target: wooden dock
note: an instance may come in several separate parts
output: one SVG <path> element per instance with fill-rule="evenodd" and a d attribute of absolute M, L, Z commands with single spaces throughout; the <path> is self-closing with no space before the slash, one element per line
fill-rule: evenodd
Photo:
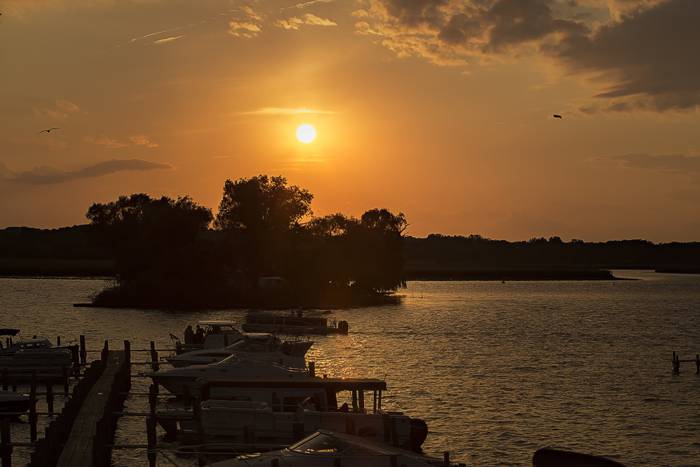
<path fill-rule="evenodd" d="M 94 466 L 93 456 L 95 439 L 99 437 L 98 429 L 99 423 L 105 413 L 109 410 L 110 400 L 110 395 L 116 385 L 115 382 L 124 363 L 125 355 L 124 351 L 111 351 L 107 353 L 106 365 L 102 374 L 91 389 L 82 405 L 74 422 L 67 441 L 57 463 L 57 467 L 86 466 Z"/>

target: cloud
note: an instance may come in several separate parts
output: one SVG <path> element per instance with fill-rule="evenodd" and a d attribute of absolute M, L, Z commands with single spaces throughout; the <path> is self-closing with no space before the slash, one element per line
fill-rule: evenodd
<path fill-rule="evenodd" d="M 95 138 L 89 137 L 84 138 L 85 142 L 106 147 L 106 148 L 115 149 L 127 147 L 129 146 L 129 144 L 106 136 L 99 136 Z"/>
<path fill-rule="evenodd" d="M 262 26 L 263 16 L 255 11 L 251 6 L 243 6 L 233 11 L 236 13 L 236 18 L 231 19 L 229 22 L 229 27 L 228 31 L 230 35 L 240 38 L 255 38 L 262 30 Z"/>
<path fill-rule="evenodd" d="M 76 104 L 70 101 L 63 99 L 59 99 L 50 104 L 34 108 L 34 115 L 41 118 L 46 118 L 58 121 L 64 121 L 72 114 L 80 112 L 80 107 Z"/>
<path fill-rule="evenodd" d="M 149 148 L 157 148 L 160 146 L 145 135 L 141 134 L 129 136 L 127 140 L 120 140 L 106 136 L 90 137 L 83 138 L 85 142 L 106 147 L 110 149 L 117 149 L 132 146 L 141 146 Z"/>
<path fill-rule="evenodd" d="M 323 18 L 310 13 L 306 13 L 301 17 L 292 17 L 285 19 L 279 19 L 273 24 L 276 26 L 288 30 L 298 30 L 303 25 L 319 26 L 326 27 L 337 26 L 337 23 L 329 19 Z"/>
<path fill-rule="evenodd" d="M 176 36 L 172 36 L 160 39 L 154 40 L 153 43 L 154 44 L 158 45 L 170 43 L 182 38 L 185 35 L 180 35 Z"/>
<path fill-rule="evenodd" d="M 152 141 L 145 135 L 134 135 L 129 137 L 129 141 L 133 144 L 137 146 L 144 146 L 148 148 L 158 148 L 160 145 Z"/>
<path fill-rule="evenodd" d="M 606 158 L 617 162 L 624 168 L 662 171 L 688 174 L 689 173 L 700 172 L 700 156 L 678 154 L 666 155 L 638 154 L 627 154 L 623 155 L 613 156 Z"/>
<path fill-rule="evenodd" d="M 599 107 L 609 111 L 622 111 L 643 108 L 657 111 L 694 109 L 700 106 L 700 62 L 695 56 L 700 47 L 700 29 L 696 26 L 700 14 L 700 1 L 694 0 L 390 0 L 361 0 L 362 8 L 354 11 L 356 33 L 372 37 L 400 57 L 420 57 L 440 65 L 465 65 L 495 56 L 520 57 L 534 51 L 559 63 L 567 72 L 588 78 L 602 90 L 594 97 L 610 102 Z"/>
<path fill-rule="evenodd" d="M 72 180 L 90 178 L 100 177 L 123 171 L 140 171 L 161 170 L 173 168 L 170 165 L 137 159 L 129 159 L 127 160 L 110 160 L 94 164 L 80 169 L 69 171 L 64 171 L 48 166 L 39 166 L 27 171 L 15 173 L 3 166 L 0 166 L 0 180 L 26 184 L 41 185 L 61 183 Z"/>
<path fill-rule="evenodd" d="M 700 48 L 700 29 L 697 22 L 700 17 L 700 3 L 696 0 L 671 0 L 639 9 L 617 21 L 607 24 L 590 34 L 575 34 L 567 37 L 552 51 L 571 71 L 593 75 L 608 84 L 596 97 L 619 101 L 621 110 L 642 108 L 653 110 L 688 110 L 697 108 L 700 103 L 700 60 L 695 56 Z"/>
<path fill-rule="evenodd" d="M 331 3 L 335 0 L 312 0 L 308 1 L 302 2 L 296 4 L 289 7 L 288 8 L 304 9 L 319 4 L 324 4 Z"/>
<path fill-rule="evenodd" d="M 296 115 L 310 114 L 321 115 L 326 115 L 335 114 L 335 111 L 318 109 L 302 108 L 304 107 L 296 108 L 272 107 L 264 107 L 262 108 L 250 111 L 240 112 L 239 115 L 252 115 L 273 116 Z"/>

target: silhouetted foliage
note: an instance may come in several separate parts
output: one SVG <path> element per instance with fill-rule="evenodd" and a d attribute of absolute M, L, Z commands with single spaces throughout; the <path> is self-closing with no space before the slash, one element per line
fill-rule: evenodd
<path fill-rule="evenodd" d="M 305 189 L 288 185 L 285 178 L 262 176 L 225 182 L 222 200 L 212 230 L 207 229 L 212 220 L 211 212 L 186 197 L 153 199 L 144 194 L 124 195 L 114 202 L 90 206 L 87 216 L 98 235 L 114 254 L 119 285 L 97 297 L 97 303 L 151 306 L 226 306 L 263 304 L 270 306 L 318 305 L 323 303 L 346 304 L 371 301 L 403 285 L 402 234 L 407 224 L 403 214 L 395 215 L 385 209 L 368 210 L 359 220 L 339 214 L 302 221 L 311 215 L 312 194 Z M 281 276 L 289 286 L 270 290 L 260 289 L 260 279 L 267 276 Z"/>

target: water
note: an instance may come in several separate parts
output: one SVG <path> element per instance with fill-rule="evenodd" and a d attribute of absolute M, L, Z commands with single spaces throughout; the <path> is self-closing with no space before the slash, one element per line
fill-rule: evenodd
<path fill-rule="evenodd" d="M 671 376 L 671 351 L 676 350 L 686 359 L 700 352 L 700 277 L 624 271 L 616 274 L 640 281 L 590 282 L 411 282 L 399 306 L 335 311 L 331 317 L 350 321 L 350 336 L 319 337 L 309 354 L 319 373 L 347 377 L 368 376 L 386 378 L 390 389 L 383 402 L 386 408 L 404 411 L 427 421 L 431 432 L 423 448 L 433 455 L 449 449 L 453 458 L 473 465 L 528 465 L 535 449 L 550 445 L 610 456 L 632 466 L 700 466 L 700 381 L 692 364 L 682 365 L 680 376 Z M 64 337 L 87 334 L 89 347 L 97 349 L 106 338 L 115 346 L 130 337 L 134 348 L 145 348 L 152 338 L 161 346 L 172 346 L 167 334 L 180 335 L 187 324 L 203 319 L 243 319 L 242 311 L 179 312 L 72 308 L 72 303 L 86 301 L 106 284 L 104 280 L 1 278 L 0 283 L 0 326 L 17 326 L 29 334 Z M 144 421 L 132 418 L 120 421 L 118 442 L 145 443 Z M 144 452 L 127 450 L 115 452 L 115 465 L 148 465 Z M 172 454 L 159 458 L 159 465 L 192 465 Z M 143 397 L 128 400 L 128 410 L 143 410 L 147 404 Z M 134 390 L 145 390 L 146 379 L 139 381 Z"/>

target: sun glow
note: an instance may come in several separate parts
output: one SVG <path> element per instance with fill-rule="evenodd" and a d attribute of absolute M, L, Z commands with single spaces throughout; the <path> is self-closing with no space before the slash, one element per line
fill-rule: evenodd
<path fill-rule="evenodd" d="M 303 124 L 298 126 L 296 130 L 296 136 L 298 141 L 304 144 L 309 144 L 313 142 L 316 138 L 317 134 L 316 130 L 314 126 L 310 124 Z"/>

